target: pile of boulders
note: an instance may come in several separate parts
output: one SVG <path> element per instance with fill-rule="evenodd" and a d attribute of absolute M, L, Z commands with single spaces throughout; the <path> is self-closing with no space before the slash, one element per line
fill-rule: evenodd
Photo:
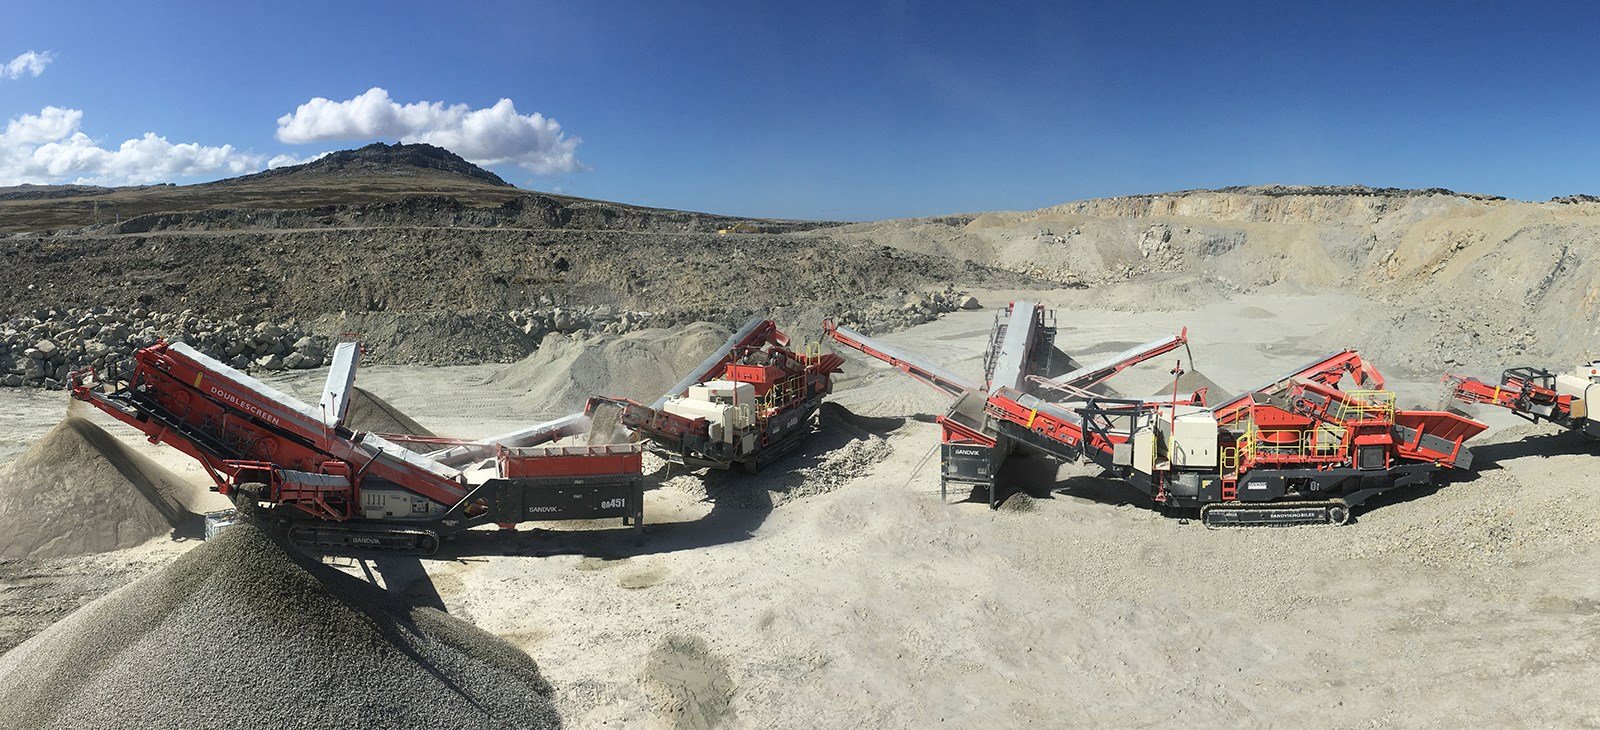
<path fill-rule="evenodd" d="M 508 315 L 514 324 L 535 341 L 542 340 L 543 336 L 550 333 L 570 334 L 581 331 L 590 331 L 594 333 L 619 334 L 661 325 L 656 314 L 648 311 L 631 311 L 608 305 L 592 306 L 549 306 L 510 311 Z"/>
<path fill-rule="evenodd" d="M 117 376 L 131 369 L 130 358 L 135 351 L 164 339 L 183 342 L 235 368 L 262 370 L 307 369 L 324 365 L 330 348 L 326 340 L 290 323 L 255 322 L 242 317 L 219 319 L 198 316 L 194 312 L 154 313 L 141 309 L 121 310 L 105 307 L 38 310 L 0 324 L 0 386 L 58 388 L 65 386 L 71 372 L 91 366 L 100 372 Z"/>
<path fill-rule="evenodd" d="M 842 312 L 837 317 L 838 323 L 866 334 L 874 334 L 898 330 L 932 321 L 943 314 L 963 309 L 970 310 L 981 308 L 981 304 L 975 297 L 948 288 L 938 292 L 901 292 L 898 298 L 887 298 L 869 303 L 864 306 Z"/>
<path fill-rule="evenodd" d="M 361 332 L 370 357 L 389 363 L 453 364 L 460 362 L 510 361 L 532 352 L 547 334 L 622 334 L 647 328 L 670 326 L 712 317 L 713 313 L 685 311 L 665 314 L 600 305 L 559 306 L 543 301 L 541 306 L 509 311 L 456 313 L 438 323 L 421 314 L 423 322 L 409 322 L 404 314 L 367 313 L 358 322 L 341 319 L 310 323 L 259 321 L 243 315 L 226 318 L 205 317 L 188 310 L 176 314 L 104 307 L 41 309 L 0 323 L 0 387 L 66 388 L 71 372 L 91 367 L 104 376 L 121 377 L 131 372 L 134 352 L 162 340 L 184 343 L 232 367 L 249 372 L 313 369 L 327 364 L 333 343 L 323 332 Z M 922 324 L 954 310 L 981 308 L 977 299 L 949 289 L 935 292 L 904 292 L 840 313 L 840 323 L 872 335 Z M 440 342 L 450 342 L 452 359 L 422 356 L 440 349 Z M 448 339 L 451 331 L 461 335 L 459 343 Z M 474 343 L 491 343 L 496 347 L 473 347 Z"/>

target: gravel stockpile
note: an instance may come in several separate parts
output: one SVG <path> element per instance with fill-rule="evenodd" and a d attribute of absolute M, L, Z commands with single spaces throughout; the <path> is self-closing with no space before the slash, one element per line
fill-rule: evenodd
<path fill-rule="evenodd" d="M 1181 398 L 1204 389 L 1206 401 L 1212 404 L 1222 403 L 1232 399 L 1235 395 L 1220 386 L 1204 373 L 1196 369 L 1189 369 L 1179 376 L 1175 386 L 1177 395 Z M 1151 394 L 1151 397 L 1172 396 L 1175 392 L 1171 386 Z"/>
<path fill-rule="evenodd" d="M 593 338 L 559 335 L 547 336 L 534 354 L 495 373 L 488 382 L 496 386 L 526 393 L 519 397 L 533 408 L 565 411 L 581 407 L 592 395 L 608 395 L 632 398 L 647 403 L 656 399 L 725 342 L 731 332 L 718 324 L 698 323 L 679 329 L 652 329 L 621 335 L 603 335 Z"/>
<path fill-rule="evenodd" d="M 557 727 L 561 723 L 549 700 L 550 689 L 531 658 L 497 638 L 435 609 L 402 607 L 394 595 L 283 548 L 251 524 L 240 524 L 153 573 L 78 611 L 0 658 L 0 727 L 17 728 L 203 727 L 208 728 L 414 728 Z"/>
<path fill-rule="evenodd" d="M 172 532 L 199 534 L 199 518 L 193 511 L 205 492 L 128 447 L 88 420 L 69 416 L 0 472 L 0 558 L 49 558 L 109 551 L 133 546 Z"/>
<path fill-rule="evenodd" d="M 401 434 L 417 436 L 432 437 L 437 435 L 380 397 L 356 385 L 348 409 L 345 420 L 346 425 L 353 430 L 373 432 L 383 434 Z"/>

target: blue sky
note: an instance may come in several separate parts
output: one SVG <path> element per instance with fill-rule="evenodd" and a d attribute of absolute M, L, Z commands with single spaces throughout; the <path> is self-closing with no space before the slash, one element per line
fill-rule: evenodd
<path fill-rule="evenodd" d="M 634 203 L 750 215 L 851 219 L 1040 207 L 1083 197 L 1267 182 L 1442 187 L 1532 199 L 1600 190 L 1600 45 L 1594 39 L 1597 5 L 1341 4 L 1310 10 L 1277 3 L 916 4 L 907 2 L 715 3 L 273 3 L 250 7 L 214 2 L 10 4 L 0 25 L 0 64 L 29 50 L 51 55 L 41 73 L 0 74 L 0 114 L 17 130 L 23 116 L 106 151 L 60 157 L 50 181 L 128 181 L 158 176 L 189 182 L 227 176 L 282 154 L 299 158 L 399 135 L 393 119 L 368 139 L 360 119 L 306 119 L 309 141 L 285 142 L 277 121 L 317 96 L 343 103 L 378 87 L 396 105 L 438 102 L 439 112 L 417 107 L 410 129 L 497 156 L 493 169 L 520 186 Z M 20 130 L 0 153 L 0 181 L 39 180 L 41 166 Z M 504 97 L 516 106 L 495 118 L 518 125 L 520 136 L 448 126 L 452 104 L 465 113 L 490 108 Z M 172 149 L 153 143 L 119 156 L 108 152 L 147 133 L 197 149 Z M 42 118 L 45 107 L 82 112 L 78 117 Z M 576 156 L 556 161 L 551 144 Z"/>

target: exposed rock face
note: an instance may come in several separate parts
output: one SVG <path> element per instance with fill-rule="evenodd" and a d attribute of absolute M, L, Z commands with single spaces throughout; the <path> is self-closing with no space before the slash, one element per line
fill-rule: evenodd
<path fill-rule="evenodd" d="M 899 300 L 869 300 L 841 310 L 835 319 L 838 323 L 869 334 L 902 329 L 931 321 L 944 314 L 961 309 L 976 309 L 980 306 L 976 299 L 951 289 L 933 292 L 900 292 Z"/>
<path fill-rule="evenodd" d="M 1144 297 L 1145 306 L 1190 307 L 1248 291 L 1349 295 L 1349 316 L 1323 337 L 1332 346 L 1361 345 L 1390 367 L 1436 373 L 1446 366 L 1465 365 L 1489 370 L 1522 363 L 1562 364 L 1595 356 L 1600 334 L 1600 204 L 1576 195 L 1553 203 L 1531 203 L 1437 189 L 1403 190 L 1342 186 L 1267 186 L 1082 200 L 1035 211 L 855 224 L 825 230 L 832 240 L 870 243 L 1013 270 L 1072 288 L 1132 283 L 1118 291 L 1122 302 Z"/>

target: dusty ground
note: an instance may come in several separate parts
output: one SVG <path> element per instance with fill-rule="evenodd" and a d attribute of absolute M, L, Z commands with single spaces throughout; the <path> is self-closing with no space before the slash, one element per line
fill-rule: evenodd
<path fill-rule="evenodd" d="M 1592 725 L 1600 722 L 1591 690 L 1600 676 L 1600 507 L 1587 493 L 1600 448 L 1495 414 L 1476 450 L 1481 470 L 1441 488 L 1391 495 L 1345 527 L 1212 531 L 1140 508 L 1130 493 L 1082 468 L 1035 458 L 1016 461 L 1010 479 L 1035 497 L 994 513 L 975 503 L 940 504 L 935 476 L 937 427 L 921 416 L 943 408 L 933 391 L 853 357 L 834 399 L 860 417 L 776 467 L 829 487 L 796 496 L 793 479 L 778 471 L 754 477 L 672 475 L 649 493 L 644 544 L 604 524 L 566 525 L 498 541 L 487 535 L 460 540 L 450 559 L 417 564 L 334 561 L 506 638 L 532 655 L 555 688 L 557 706 L 571 727 L 885 727 L 1059 725 Z M 1083 291 L 1037 294 L 1057 306 L 1062 348 L 1081 358 L 1190 326 L 1197 366 L 1224 387 L 1241 390 L 1346 343 L 1317 333 L 1336 325 L 1347 299 L 1279 294 L 1250 294 L 1197 311 L 1091 313 Z M 490 385 L 498 365 L 455 368 L 372 368 L 359 381 L 437 432 L 476 436 L 551 414 Z M 0 626 L 34 625 L 41 600 L 69 605 L 184 549 L 161 541 L 69 564 L 0 566 Z M 975 373 L 993 310 L 959 314 L 885 338 L 957 369 Z M 64 408 L 59 395 L 0 391 L 0 447 L 13 449 L 46 431 Z M 1112 381 L 1123 393 L 1152 394 L 1167 382 L 1165 358 Z M 1438 373 L 1414 372 L 1391 381 L 1404 403 L 1435 402 Z M 27 578 L 43 571 L 59 587 L 42 592 Z M 319 372 L 279 384 L 314 390 Z M 824 449 L 844 450 L 865 459 L 831 457 Z M 1011 296 L 985 291 L 986 305 Z"/>

